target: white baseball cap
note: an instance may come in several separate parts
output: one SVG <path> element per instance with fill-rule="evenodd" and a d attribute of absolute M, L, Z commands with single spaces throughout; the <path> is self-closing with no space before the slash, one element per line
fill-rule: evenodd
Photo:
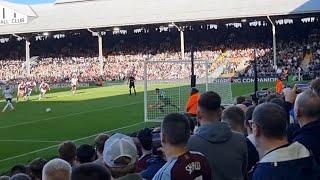
<path fill-rule="evenodd" d="M 126 166 L 134 164 L 138 158 L 138 155 L 136 146 L 133 141 L 131 137 L 121 134 L 117 133 L 113 135 L 104 143 L 103 159 L 104 163 L 110 167 L 123 167 L 123 164 L 122 166 L 115 163 L 115 161 L 121 157 L 126 157 L 130 158 L 130 163 L 124 166 Z"/>

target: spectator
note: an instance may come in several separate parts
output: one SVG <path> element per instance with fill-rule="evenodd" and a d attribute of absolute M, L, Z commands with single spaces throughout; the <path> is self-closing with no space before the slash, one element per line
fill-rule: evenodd
<path fill-rule="evenodd" d="M 190 130 L 189 123 L 187 119 L 184 115 L 173 113 L 175 114 L 170 114 L 165 117 L 162 123 L 161 132 L 161 140 L 164 152 L 166 156 L 167 162 L 157 173 L 153 179 L 154 180 L 192 180 L 196 179 L 211 180 L 211 171 L 209 163 L 205 157 L 201 154 L 196 152 L 190 152 L 187 147 L 187 143 L 190 136 Z"/>
<path fill-rule="evenodd" d="M 311 80 L 310 86 L 313 91 L 319 96 L 320 96 L 320 78 L 318 78 L 314 79 L 312 82 Z"/>
<path fill-rule="evenodd" d="M 294 133 L 293 138 L 294 136 L 293 141 L 296 141 L 302 144 L 310 150 L 311 150 L 314 155 L 318 161 L 319 163 L 320 161 L 320 143 L 318 142 L 320 135 L 320 97 L 315 93 L 311 90 L 307 90 L 298 95 L 298 96 L 295 103 L 295 108 L 296 116 L 301 127 L 298 131 Z"/>
<path fill-rule="evenodd" d="M 8 176 L 0 176 L 0 180 L 9 180 L 11 178 Z"/>
<path fill-rule="evenodd" d="M 56 158 L 48 162 L 44 167 L 42 173 L 42 180 L 70 180 L 71 176 L 71 168 L 70 164 L 66 161 L 65 160 Z"/>
<path fill-rule="evenodd" d="M 9 180 L 11 178 L 8 176 L 0 176 L 0 180 Z"/>
<path fill-rule="evenodd" d="M 222 117 L 222 122 L 224 122 L 230 125 L 232 131 L 238 132 L 242 134 L 245 134 L 245 126 L 244 128 L 245 114 L 244 112 L 240 107 L 236 106 L 231 106 L 223 110 Z"/>
<path fill-rule="evenodd" d="M 97 156 L 97 160 L 93 161 L 96 163 L 100 165 L 103 165 L 104 167 L 103 157 L 103 153 L 105 141 L 109 138 L 109 135 L 105 134 L 101 133 L 103 134 L 98 135 L 95 140 L 95 147 Z"/>
<path fill-rule="evenodd" d="M 77 148 L 77 156 L 76 154 L 78 164 L 80 164 L 92 162 L 95 160 L 96 160 L 96 153 L 93 147 L 93 146 L 86 144 L 85 144 L 81 145 L 81 146 Z"/>
<path fill-rule="evenodd" d="M 121 180 L 139 180 L 143 179 L 139 176 L 140 175 L 135 173 L 135 165 L 137 161 L 138 157 L 138 155 L 136 147 L 132 139 L 131 138 L 127 136 L 122 134 L 116 133 L 108 139 L 105 143 L 105 145 L 103 155 L 104 162 L 105 164 L 109 169 L 113 178 Z"/>
<path fill-rule="evenodd" d="M 140 130 L 137 136 L 140 146 L 141 144 L 142 155 L 138 161 L 136 165 L 136 172 L 139 173 L 145 169 L 147 168 L 147 160 L 149 160 L 151 158 L 152 154 L 152 130 L 148 128 L 142 130 Z"/>
<path fill-rule="evenodd" d="M 60 146 L 58 150 L 59 154 L 59 158 L 60 158 L 68 162 L 69 162 L 70 165 L 73 166 L 75 165 L 77 149 L 76 150 L 76 146 L 73 142 L 69 141 L 65 141 L 67 142 L 63 142 Z"/>
<path fill-rule="evenodd" d="M 291 111 L 287 109 L 287 106 L 285 102 L 282 98 L 275 98 L 269 101 L 272 103 L 274 103 L 278 105 L 282 108 L 284 109 L 287 114 L 287 122 L 289 125 L 290 121 L 290 116 L 289 111 Z"/>
<path fill-rule="evenodd" d="M 29 177 L 31 176 L 26 175 L 28 174 L 21 173 L 19 173 L 14 175 L 8 180 L 33 180 Z"/>
<path fill-rule="evenodd" d="M 199 90 L 197 88 L 193 87 L 191 90 L 191 94 L 187 102 L 186 111 L 190 116 L 195 117 L 196 117 L 197 114 L 198 100 L 200 96 Z"/>
<path fill-rule="evenodd" d="M 229 107 L 223 111 L 222 117 L 222 121 L 227 123 L 230 124 L 232 131 L 240 133 L 244 135 L 245 136 L 246 135 L 245 126 L 245 115 L 243 111 L 239 107 L 235 106 L 231 106 Z M 248 152 L 248 162 L 247 171 L 249 172 L 259 160 L 259 155 L 255 147 L 252 143 L 247 137 L 246 140 Z"/>
<path fill-rule="evenodd" d="M 110 174 L 109 173 L 105 167 L 104 169 L 104 167 L 94 163 L 84 163 L 86 164 L 82 164 L 74 168 L 71 175 L 71 180 L 110 180 L 111 178 Z"/>
<path fill-rule="evenodd" d="M 253 114 L 253 123 L 252 127 L 255 140 L 256 147 L 260 155 L 261 159 L 254 170 L 252 180 L 281 180 L 279 179 L 301 180 L 308 176 L 308 180 L 314 180 L 313 176 L 317 174 L 311 170 L 313 165 L 312 158 L 309 151 L 301 144 L 297 142 L 290 145 L 287 140 L 286 135 L 286 125 L 287 127 L 286 118 L 287 114 L 280 106 L 273 103 L 265 103 L 256 107 Z"/>
<path fill-rule="evenodd" d="M 242 96 L 238 96 L 236 99 L 235 105 L 240 104 L 241 104 L 246 101 L 246 98 Z"/>
<path fill-rule="evenodd" d="M 16 165 L 12 167 L 10 173 L 12 177 L 14 175 L 20 173 L 26 174 L 27 173 L 27 169 L 25 165 L 19 164 Z"/>
<path fill-rule="evenodd" d="M 248 108 L 245 114 L 245 126 L 247 134 L 247 138 L 254 144 L 254 140 L 252 132 L 252 127 L 251 129 L 252 123 L 252 115 L 254 111 L 255 107 L 253 104 L 252 106 L 248 107 Z"/>
<path fill-rule="evenodd" d="M 45 159 L 41 158 L 38 158 L 34 160 L 29 163 L 29 174 L 33 180 L 41 180 L 42 176 L 42 170 L 43 168 L 47 162 Z"/>
<path fill-rule="evenodd" d="M 225 123 L 220 122 L 221 116 L 221 98 L 217 93 L 213 92 L 206 92 L 200 96 L 198 104 L 198 120 L 201 126 L 196 130 L 195 134 L 191 136 L 188 143 L 188 147 L 193 151 L 198 151 L 204 154 L 208 158 L 212 171 L 212 179 L 218 180 L 233 179 L 244 179 L 246 175 L 247 171 L 247 160 L 248 158 L 246 140 L 241 134 L 232 132 L 229 126 Z"/>
<path fill-rule="evenodd" d="M 152 154 L 151 158 L 147 160 L 147 165 L 146 169 L 141 172 L 140 175 L 141 175 L 143 179 L 150 180 L 154 177 L 157 172 L 163 167 L 166 162 L 164 159 L 164 155 L 163 155 L 161 142 L 160 135 L 161 128 L 154 128 L 153 132 L 152 133 L 152 143 L 153 145 L 152 150 Z"/>

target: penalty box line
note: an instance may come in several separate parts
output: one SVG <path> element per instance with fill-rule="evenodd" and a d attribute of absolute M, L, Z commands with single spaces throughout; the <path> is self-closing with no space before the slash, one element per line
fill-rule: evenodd
<path fill-rule="evenodd" d="M 0 163 L 11 160 L 15 159 L 29 155 L 33 154 L 47 150 L 54 148 L 56 148 L 61 144 L 55 144 L 57 145 L 48 146 L 50 147 L 43 148 L 26 153 L 15 156 L 10 157 L 8 158 L 2 159 L 1 158 Z M 84 137 L 77 139 L 73 140 L 73 142 L 77 142 L 83 140 L 98 136 L 99 134 L 104 133 L 110 133 L 112 132 L 121 130 L 136 126 L 142 124 L 147 123 L 145 122 L 140 122 L 138 123 L 137 123 L 130 125 L 119 128 L 118 128 L 111 130 L 103 132 L 102 132 L 85 137 Z"/>
<path fill-rule="evenodd" d="M 83 114 L 94 112 L 105 110 L 108 110 L 118 108 L 129 106 L 130 106 L 142 103 L 142 101 L 139 102 L 131 103 L 123 105 L 118 106 L 108 107 L 100 108 L 89 111 L 81 112 L 72 113 L 65 115 L 51 117 L 39 120 L 31 121 L 20 123 L 15 124 L 11 125 L 4 126 L 0 126 L 0 129 L 4 129 L 8 128 L 15 127 L 19 126 L 32 124 L 40 122 L 49 121 L 53 119 L 57 119 L 61 118 L 74 116 L 78 115 Z"/>

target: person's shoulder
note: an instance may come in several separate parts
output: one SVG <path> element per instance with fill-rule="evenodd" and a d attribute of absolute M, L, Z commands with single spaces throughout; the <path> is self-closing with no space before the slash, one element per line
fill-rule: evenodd
<path fill-rule="evenodd" d="M 174 161 L 169 161 L 164 165 L 163 165 L 153 178 L 152 180 L 170 180 L 171 178 L 171 172 L 172 168 L 174 165 L 176 161 L 172 162 Z"/>

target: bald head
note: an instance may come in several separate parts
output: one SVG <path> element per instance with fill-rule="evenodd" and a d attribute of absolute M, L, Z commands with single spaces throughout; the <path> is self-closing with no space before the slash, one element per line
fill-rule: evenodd
<path fill-rule="evenodd" d="M 311 90 L 307 90 L 298 95 L 295 104 L 295 109 L 296 115 L 299 121 L 300 125 L 304 126 L 303 125 L 311 121 L 318 120 L 320 117 L 320 98 L 316 93 Z"/>
<path fill-rule="evenodd" d="M 318 78 L 314 79 L 313 81 L 311 81 L 310 85 L 312 90 L 320 97 L 320 78 Z"/>
<path fill-rule="evenodd" d="M 71 167 L 69 163 L 64 160 L 56 158 L 50 161 L 44 166 L 43 171 L 42 179 L 45 180 L 70 180 L 71 176 Z"/>

